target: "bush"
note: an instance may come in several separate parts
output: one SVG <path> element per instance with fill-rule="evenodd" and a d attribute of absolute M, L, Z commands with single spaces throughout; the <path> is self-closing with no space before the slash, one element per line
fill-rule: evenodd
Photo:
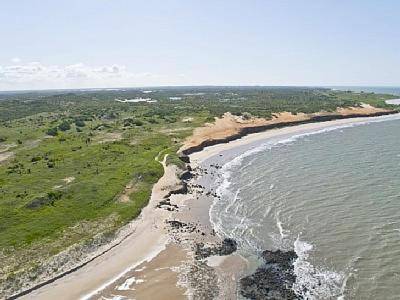
<path fill-rule="evenodd" d="M 166 122 L 171 123 L 173 123 L 177 122 L 177 118 L 172 116 L 168 116 L 164 118 Z"/>
<path fill-rule="evenodd" d="M 53 127 L 55 128 L 51 128 L 47 130 L 46 134 L 50 135 L 51 136 L 56 136 L 58 134 L 58 130 L 57 127 Z"/>
<path fill-rule="evenodd" d="M 131 118 L 128 118 L 123 120 L 124 124 L 124 127 L 127 127 L 133 125 L 138 126 L 142 126 L 143 124 L 144 123 L 140 120 Z"/>
<path fill-rule="evenodd" d="M 82 120 L 75 120 L 75 125 L 78 127 L 85 127 L 85 122 Z"/>
<path fill-rule="evenodd" d="M 242 117 L 244 120 L 248 120 L 251 119 L 252 115 L 251 114 L 247 112 L 243 112 Z"/>
<path fill-rule="evenodd" d="M 147 119 L 148 122 L 152 124 L 158 124 L 159 123 L 156 119 L 152 118 Z"/>
<path fill-rule="evenodd" d="M 57 127 L 62 131 L 66 131 L 70 129 L 71 129 L 71 128 L 70 124 L 66 121 L 64 121 Z"/>
<path fill-rule="evenodd" d="M 142 126 L 143 124 L 144 123 L 140 120 L 135 120 L 134 119 L 133 124 L 137 126 Z"/>
<path fill-rule="evenodd" d="M 34 162 L 32 163 L 37 162 L 43 159 L 42 158 L 41 156 L 34 156 L 33 158 L 32 156 L 31 162 Z"/>
<path fill-rule="evenodd" d="M 47 195 L 33 199 L 31 202 L 26 205 L 26 208 L 33 209 L 38 209 L 44 206 L 49 205 L 54 206 L 54 204 L 56 200 L 60 200 L 62 196 L 62 192 L 60 191 L 54 191 L 47 193 Z"/>

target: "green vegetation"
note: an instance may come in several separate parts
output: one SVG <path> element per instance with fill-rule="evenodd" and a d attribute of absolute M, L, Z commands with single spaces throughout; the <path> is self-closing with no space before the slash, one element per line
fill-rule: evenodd
<path fill-rule="evenodd" d="M 197 127 L 228 111 L 246 118 L 253 116 L 268 118 L 274 113 L 282 111 L 301 112 L 333 111 L 338 107 L 358 106 L 362 102 L 381 107 L 391 107 L 383 101 L 394 97 L 389 95 L 343 92 L 321 89 L 291 88 L 204 87 L 200 88 L 158 88 L 149 95 L 157 103 L 123 103 L 114 100 L 139 98 L 144 94 L 138 89 L 107 91 L 82 91 L 62 92 L 50 91 L 0 94 L 0 156 L 8 153 L 7 159 L 0 161 L 0 252 L 3 256 L 1 267 L 9 266 L 12 256 L 18 256 L 23 261 L 35 261 L 35 257 L 22 257 L 27 249 L 37 249 L 38 245 L 45 244 L 46 251 L 36 255 L 55 254 L 75 243 L 92 238 L 100 229 L 111 232 L 138 215 L 148 201 L 152 186 L 162 175 L 162 166 L 154 159 L 158 156 L 168 154 L 167 164 L 174 164 L 184 168 L 176 153 L 185 138 Z M 131 194 L 128 202 L 118 201 L 118 196 L 129 182 L 135 182 L 135 192 Z M 80 224 L 90 224 L 85 231 L 73 231 Z M 17 272 L 21 266 L 15 263 L 9 272 Z"/>

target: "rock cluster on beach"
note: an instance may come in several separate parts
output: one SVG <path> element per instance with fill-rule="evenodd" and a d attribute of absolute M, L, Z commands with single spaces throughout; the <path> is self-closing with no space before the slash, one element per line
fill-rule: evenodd
<path fill-rule="evenodd" d="M 297 258 L 297 254 L 293 251 L 280 251 L 282 250 L 272 251 L 266 250 L 261 255 L 265 263 L 264 265 L 260 267 L 252 274 L 240 280 L 240 294 L 249 299 L 257 300 L 266 299 L 274 300 L 301 299 L 294 292 L 292 288 L 293 284 L 295 283 L 296 277 L 294 273 L 294 262 Z"/>
<path fill-rule="evenodd" d="M 197 243 L 195 247 L 195 255 L 196 259 L 203 259 L 213 255 L 217 255 L 222 256 L 231 254 L 237 250 L 237 243 L 234 239 L 228 238 L 224 238 L 221 243 L 210 245 L 204 245 L 204 243 Z"/>

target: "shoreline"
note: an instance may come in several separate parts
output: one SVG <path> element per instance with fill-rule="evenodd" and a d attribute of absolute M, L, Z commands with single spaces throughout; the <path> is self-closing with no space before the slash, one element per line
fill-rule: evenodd
<path fill-rule="evenodd" d="M 258 133 L 251 134 L 230 142 L 210 146 L 203 150 L 189 155 L 192 165 L 196 166 L 200 166 L 207 169 L 206 165 L 210 166 L 208 170 L 213 166 L 218 165 L 220 169 L 226 163 L 241 155 L 251 151 L 261 146 L 271 140 L 274 141 L 306 135 L 313 134 L 317 134 L 333 130 L 338 130 L 345 128 L 373 123 L 399 119 L 400 114 L 394 114 L 390 116 L 372 117 L 364 117 L 336 120 L 324 122 L 303 124 L 291 127 L 280 128 Z M 268 265 L 268 259 L 263 266 L 254 266 L 250 269 L 245 270 L 245 276 L 242 277 L 244 286 L 237 285 L 237 293 L 252 291 L 262 288 L 264 283 L 271 279 L 273 283 L 276 278 L 281 278 L 282 274 L 266 274 L 263 268 Z M 262 257 L 272 257 L 287 267 L 288 272 L 293 272 L 293 266 L 288 263 L 297 257 L 294 251 L 285 252 L 280 250 L 274 251 L 265 248 L 260 255 Z M 278 292 L 285 293 L 292 291 L 282 288 L 287 285 L 284 283 Z M 289 275 L 289 279 L 284 280 L 293 280 Z M 241 290 L 244 288 L 247 286 L 247 290 Z M 259 287 L 257 282 L 261 282 Z M 210 209 L 210 218 L 212 217 Z M 247 294 L 251 296 L 255 294 Z M 213 226 L 217 225 L 213 223 Z"/>
<path fill-rule="evenodd" d="M 209 216 L 209 212 L 212 202 L 208 201 L 198 201 L 200 195 L 204 194 L 204 190 L 196 186 L 196 180 L 188 179 L 190 192 L 172 194 L 182 182 L 179 178 L 179 172 L 173 168 L 168 169 L 164 164 L 165 173 L 153 188 L 151 198 L 141 215 L 130 223 L 135 224 L 136 229 L 118 245 L 108 249 L 105 254 L 100 255 L 85 263 L 76 271 L 68 272 L 69 274 L 38 288 L 26 295 L 30 299 L 54 299 L 55 295 L 59 299 L 92 299 L 108 289 L 109 292 L 118 288 L 113 286 L 126 275 L 141 266 L 146 268 L 163 253 L 165 257 L 156 263 L 168 269 L 163 276 L 168 287 L 176 290 L 173 299 L 185 299 L 190 295 L 196 292 L 196 283 L 183 282 L 190 280 L 181 277 L 192 276 L 187 271 L 180 269 L 181 265 L 190 261 L 194 260 L 193 246 L 199 243 L 210 244 L 216 244 L 220 241 L 213 233 L 214 229 L 211 223 L 204 222 Z M 252 127 L 243 131 L 241 136 L 229 136 L 222 140 L 218 140 L 218 144 L 208 145 L 203 144 L 201 149 L 188 154 L 182 151 L 183 155 L 189 155 L 191 169 L 196 170 L 209 158 L 215 157 L 225 151 L 246 147 L 269 138 L 298 133 L 307 130 L 316 130 L 334 126 L 339 126 L 373 120 L 378 116 L 392 115 L 398 112 L 387 111 L 370 116 L 344 117 L 326 121 L 304 121 L 275 124 L 273 128 L 263 126 L 259 127 Z M 199 263 L 203 273 L 210 275 L 210 280 L 223 277 L 226 270 L 233 264 L 240 263 L 240 259 L 233 254 L 207 259 Z M 171 205 L 179 207 L 178 211 L 156 208 L 167 195 Z M 165 223 L 171 220 L 178 220 L 187 231 L 182 233 L 182 228 L 169 228 Z M 135 283 L 135 290 L 130 290 L 133 295 L 140 294 L 145 297 L 146 293 L 141 287 L 146 283 Z M 228 275 L 235 277 L 234 281 L 238 281 L 238 269 L 233 268 Z M 97 271 L 109 265 L 108 275 L 99 275 Z M 177 279 L 173 282 L 168 281 L 166 277 L 177 274 Z M 135 260 L 131 249 L 126 248 L 142 246 L 136 250 Z M 181 257 L 176 261 L 175 253 L 182 251 Z M 172 265 L 164 266 L 165 262 L 175 260 Z M 200 232 L 195 233 L 191 232 L 191 226 Z M 168 246 L 178 244 L 179 250 Z M 196 177 L 202 174 L 195 172 L 191 172 Z M 196 216 L 194 205 L 199 207 Z M 113 265 L 110 261 L 118 262 L 118 266 Z M 144 272 L 144 276 L 149 278 L 149 273 Z M 230 266 L 226 266 L 226 260 L 230 261 Z M 243 271 L 243 264 L 239 269 L 239 273 Z M 152 271 L 159 269 L 156 264 Z M 209 264 L 208 260 L 215 261 Z M 207 216 L 202 215 L 207 211 Z M 66 297 L 60 297 L 60 293 Z"/>
<path fill-rule="evenodd" d="M 385 114 L 381 114 L 377 116 L 358 117 L 337 119 L 328 121 L 314 122 L 306 122 L 299 124 L 276 128 L 260 132 L 248 133 L 235 139 L 208 146 L 199 151 L 194 152 L 188 155 L 190 158 L 191 163 L 195 163 L 195 166 L 200 164 L 210 158 L 219 154 L 224 151 L 231 150 L 235 148 L 244 146 L 270 138 L 282 135 L 299 133 L 299 132 L 326 128 L 336 126 L 348 125 L 373 121 L 380 121 L 379 117 L 399 115 L 400 117 L 400 113 L 396 112 L 395 113 Z"/>
<path fill-rule="evenodd" d="M 215 145 L 228 143 L 232 141 L 240 139 L 251 134 L 269 131 L 269 130 L 314 123 L 320 123 L 338 120 L 342 120 L 360 118 L 366 118 L 383 116 L 396 114 L 398 111 L 388 110 L 379 110 L 369 113 L 331 114 L 316 114 L 308 116 L 300 116 L 298 120 L 282 121 L 273 122 L 274 118 L 271 123 L 267 121 L 268 124 L 263 124 L 252 126 L 239 127 L 236 133 L 231 134 L 221 138 L 217 138 L 205 139 L 196 145 L 186 145 L 180 151 L 184 156 L 188 156 L 194 153 L 200 152 L 206 148 Z"/>

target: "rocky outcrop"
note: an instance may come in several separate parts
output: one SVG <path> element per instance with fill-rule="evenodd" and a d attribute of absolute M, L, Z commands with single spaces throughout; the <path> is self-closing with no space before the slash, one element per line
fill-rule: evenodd
<path fill-rule="evenodd" d="M 184 181 L 188 181 L 193 178 L 194 175 L 188 170 L 188 171 L 183 172 L 179 177 L 179 179 Z"/>
<path fill-rule="evenodd" d="M 217 255 L 222 256 L 231 254 L 237 250 L 237 242 L 233 239 L 229 238 L 225 238 L 220 244 L 213 245 L 211 246 L 207 246 L 202 243 L 197 243 L 195 249 L 195 255 L 196 259 L 203 259 L 213 255 Z"/>
<path fill-rule="evenodd" d="M 240 280 L 240 294 L 248 299 L 259 300 L 263 299 L 280 300 L 301 299 L 294 292 L 292 288 L 293 284 L 295 283 L 296 277 L 294 273 L 294 267 L 293 263 L 297 258 L 295 251 L 287 251 L 287 252 L 279 250 L 275 251 L 270 251 L 266 250 L 261 255 L 265 263 L 264 265 L 260 267 L 252 274 Z"/>
<path fill-rule="evenodd" d="M 172 195 L 183 194 L 187 194 L 188 192 L 188 185 L 185 181 L 181 181 L 181 182 L 180 186 L 176 189 L 169 192 L 164 198 L 165 199 L 169 198 Z"/>
<path fill-rule="evenodd" d="M 180 154 L 179 157 L 179 159 L 185 163 L 190 163 L 190 159 L 188 155 L 184 154 Z"/>

